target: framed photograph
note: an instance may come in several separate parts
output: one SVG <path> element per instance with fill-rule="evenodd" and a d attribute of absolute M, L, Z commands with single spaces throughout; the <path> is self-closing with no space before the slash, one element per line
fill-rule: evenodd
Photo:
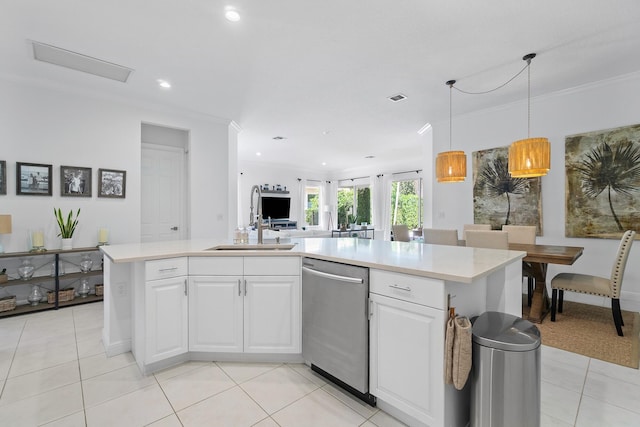
<path fill-rule="evenodd" d="M 69 166 L 60 166 L 60 180 L 61 196 L 68 197 L 92 197 L 92 168 Z"/>
<path fill-rule="evenodd" d="M 0 195 L 5 195 L 7 194 L 6 183 L 6 161 L 2 160 L 0 160 Z"/>
<path fill-rule="evenodd" d="M 105 169 L 98 169 L 98 197 L 115 198 L 125 198 L 126 190 L 126 171 Z"/>
<path fill-rule="evenodd" d="M 27 163 L 16 162 L 16 195 L 29 195 L 52 196 L 52 165 Z"/>

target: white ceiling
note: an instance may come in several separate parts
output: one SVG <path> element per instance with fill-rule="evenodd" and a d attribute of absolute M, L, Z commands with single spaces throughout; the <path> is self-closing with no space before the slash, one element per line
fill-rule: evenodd
<path fill-rule="evenodd" d="M 531 68 L 533 97 L 640 70 L 640 0 L 544 0 L 528 1 L 506 0 L 322 0 L 146 0 L 4 0 L 0 20 L 1 75 L 39 81 L 156 104 L 160 104 L 233 120 L 240 126 L 239 159 L 289 165 L 329 173 L 361 166 L 378 166 L 383 171 L 396 164 L 414 168 L 421 140 L 417 132 L 425 123 L 449 119 L 449 91 L 445 81 L 457 78 L 459 88 L 477 91 L 494 88 L 523 68 L 522 55 L 537 52 Z M 128 82 L 124 84 L 33 60 L 29 40 L 38 41 L 136 69 Z M 454 115 L 526 98 L 526 73 L 504 88 L 489 95 L 469 96 L 453 92 Z M 241 14 L 241 22 L 227 22 L 223 15 L 225 6 L 234 6 Z M 159 90 L 156 79 L 167 79 L 173 86 L 171 90 Z M 400 92 L 409 98 L 394 104 L 386 98 Z M 286 140 L 274 141 L 274 136 L 285 136 Z"/>

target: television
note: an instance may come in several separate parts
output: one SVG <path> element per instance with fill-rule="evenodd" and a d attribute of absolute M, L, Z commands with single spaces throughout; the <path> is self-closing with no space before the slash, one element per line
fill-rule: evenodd
<path fill-rule="evenodd" d="M 261 210 L 263 219 L 266 220 L 269 218 L 274 219 L 290 219 L 290 203 L 291 199 L 288 197 L 262 197 L 262 203 Z"/>

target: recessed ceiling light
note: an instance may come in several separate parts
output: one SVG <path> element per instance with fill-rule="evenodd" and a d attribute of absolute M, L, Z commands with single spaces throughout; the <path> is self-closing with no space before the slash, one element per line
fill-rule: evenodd
<path fill-rule="evenodd" d="M 326 162 L 322 162 L 322 166 L 326 166 L 327 163 Z"/>
<path fill-rule="evenodd" d="M 369 155 L 364 157 L 366 158 L 364 159 L 372 159 L 376 157 L 373 155 Z"/>
<path fill-rule="evenodd" d="M 389 97 L 387 98 L 393 102 L 398 102 L 406 99 L 408 98 L 404 95 L 400 93 Z"/>
<path fill-rule="evenodd" d="M 271 139 L 276 140 L 284 140 L 288 138 L 281 136 L 280 136 L 276 136 Z"/>
<path fill-rule="evenodd" d="M 157 81 L 160 87 L 167 89 L 171 88 L 171 84 L 167 81 L 162 79 L 158 79 Z"/>
<path fill-rule="evenodd" d="M 233 22 L 237 22 L 241 19 L 240 15 L 238 11 L 231 7 L 227 7 L 225 13 L 225 18 L 229 21 Z"/>
<path fill-rule="evenodd" d="M 256 156 L 261 156 L 261 152 L 256 152 Z"/>

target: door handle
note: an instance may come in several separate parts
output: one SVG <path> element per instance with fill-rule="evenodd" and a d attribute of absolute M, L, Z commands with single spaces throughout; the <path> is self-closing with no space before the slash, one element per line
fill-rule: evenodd
<path fill-rule="evenodd" d="M 184 293 L 186 297 L 188 294 L 188 288 L 187 281 L 185 278 L 184 283 Z"/>
<path fill-rule="evenodd" d="M 247 293 L 247 281 L 245 278 L 244 283 L 244 294 L 246 297 Z"/>
<path fill-rule="evenodd" d="M 179 230 L 178 229 L 178 227 L 176 226 L 174 226 L 170 228 L 170 230 L 175 231 Z"/>
<path fill-rule="evenodd" d="M 238 296 L 241 296 L 241 281 L 242 280 L 238 279 Z"/>

